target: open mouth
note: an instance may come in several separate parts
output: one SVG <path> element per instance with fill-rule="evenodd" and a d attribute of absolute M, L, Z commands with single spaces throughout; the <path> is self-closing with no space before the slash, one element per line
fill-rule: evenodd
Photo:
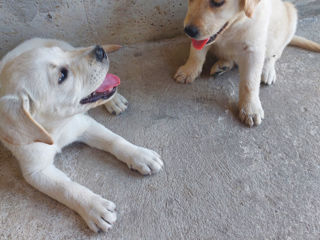
<path fill-rule="evenodd" d="M 216 33 L 209 38 L 203 40 L 199 40 L 193 39 L 192 40 L 193 47 L 197 49 L 198 50 L 202 50 L 206 44 L 207 45 L 213 43 L 217 38 L 227 27 L 229 23 L 228 21 L 227 23 L 225 23 L 221 29 Z"/>
<path fill-rule="evenodd" d="M 118 84 L 119 86 L 120 84 L 120 79 L 118 76 L 111 74 L 107 74 L 103 82 L 99 87 L 99 88 L 92 93 L 88 96 L 84 98 L 80 101 L 81 104 L 85 104 L 97 102 L 99 100 L 106 100 L 113 96 L 116 92 Z"/>

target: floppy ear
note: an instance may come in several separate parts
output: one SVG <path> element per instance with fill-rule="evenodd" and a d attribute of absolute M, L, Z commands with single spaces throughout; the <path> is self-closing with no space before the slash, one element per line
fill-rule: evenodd
<path fill-rule="evenodd" d="M 243 10 L 245 13 L 247 17 L 252 18 L 254 11 L 257 5 L 259 4 L 260 0 L 242 0 L 241 3 L 242 1 L 242 6 Z"/>
<path fill-rule="evenodd" d="M 102 46 L 106 53 L 109 53 L 114 52 L 120 49 L 121 48 L 123 47 L 120 45 L 104 45 Z"/>
<path fill-rule="evenodd" d="M 10 95 L 0 98 L 0 137 L 7 142 L 14 145 L 21 145 L 30 144 L 36 142 L 41 142 L 52 145 L 53 141 L 46 130 L 38 123 L 34 120 L 30 114 L 30 104 L 28 96 L 22 96 L 20 99 L 16 96 Z"/>

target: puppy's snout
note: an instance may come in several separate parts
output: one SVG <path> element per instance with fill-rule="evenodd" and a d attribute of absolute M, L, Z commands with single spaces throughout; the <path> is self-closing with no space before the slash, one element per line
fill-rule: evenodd
<path fill-rule="evenodd" d="M 184 31 L 186 34 L 192 38 L 194 38 L 198 37 L 199 33 L 199 31 L 197 27 L 193 25 L 189 25 L 185 27 Z"/>
<path fill-rule="evenodd" d="M 106 57 L 107 59 L 107 56 L 103 48 L 98 45 L 97 45 L 94 50 L 94 52 L 96 59 L 98 62 L 102 62 Z"/>

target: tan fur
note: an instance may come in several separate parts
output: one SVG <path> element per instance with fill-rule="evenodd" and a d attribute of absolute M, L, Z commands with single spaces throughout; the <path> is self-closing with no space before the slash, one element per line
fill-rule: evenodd
<path fill-rule="evenodd" d="M 214 7 L 208 4 L 208 0 L 194 0 L 189 1 L 188 12 L 184 22 L 185 26 L 192 26 L 197 28 L 199 32 L 195 40 L 203 40 L 211 37 L 216 36 L 215 40 L 206 45 L 202 50 L 197 50 L 191 45 L 189 58 L 185 65 L 181 66 L 176 73 L 174 77 L 178 83 L 191 83 L 200 75 L 208 51 L 211 50 L 220 61 L 212 67 L 211 74 L 217 75 L 232 68 L 235 62 L 239 67 L 240 76 L 239 93 L 239 118 L 246 124 L 250 126 L 259 125 L 264 117 L 264 112 L 259 98 L 260 82 L 270 85 L 276 81 L 276 74 L 275 67 L 276 61 L 280 58 L 285 47 L 289 44 L 313 51 L 320 52 L 320 45 L 309 40 L 294 35 L 297 23 L 297 12 L 295 8 L 291 3 L 280 0 L 226 0 L 222 6 Z M 226 29 L 222 28 L 227 22 L 228 24 Z"/>
<path fill-rule="evenodd" d="M 252 18 L 254 11 L 257 5 L 260 1 L 261 0 L 242 0 L 241 2 L 241 6 L 247 17 Z"/>
<path fill-rule="evenodd" d="M 300 48 L 311 51 L 318 52 L 320 53 L 320 44 L 317 43 L 309 40 L 305 38 L 297 36 L 294 36 L 291 42 L 290 43 L 291 46 L 299 47 Z"/>
<path fill-rule="evenodd" d="M 113 44 L 105 44 L 107 45 L 102 45 L 102 47 L 106 53 L 110 53 L 114 52 L 118 50 L 123 47 L 121 45 Z M 78 50 L 83 52 L 81 53 L 84 53 L 93 49 L 92 48 L 91 46 L 89 47 L 83 48 L 80 50 Z M 47 44 L 49 45 L 48 47 L 52 46 L 55 43 L 50 43 L 52 44 Z"/>
<path fill-rule="evenodd" d="M 120 45 L 112 45 L 108 44 L 110 45 L 103 45 L 102 47 L 104 48 L 105 52 L 110 53 L 114 52 L 120 49 L 121 48 L 123 47 Z"/>
<path fill-rule="evenodd" d="M 29 109 L 30 108 L 28 99 L 24 97 L 22 99 L 22 103 L 17 99 L 13 100 L 11 99 L 7 101 L 3 99 L 0 102 L 1 106 L 0 111 L 1 116 L 3 116 L 3 121 L 6 121 L 0 125 L 0 128 L 5 127 L 5 130 L 0 130 L 0 136 L 7 140 L 8 143 L 15 145 L 25 144 L 29 144 L 35 142 L 42 142 L 51 145 L 54 143 L 48 132 L 37 122 L 34 119 L 31 115 Z M 12 96 L 8 97 L 12 99 Z"/>

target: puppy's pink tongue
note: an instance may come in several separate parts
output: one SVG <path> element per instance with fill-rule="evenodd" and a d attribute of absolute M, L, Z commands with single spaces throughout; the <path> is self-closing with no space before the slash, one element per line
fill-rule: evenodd
<path fill-rule="evenodd" d="M 104 92 L 108 90 L 112 90 L 115 87 L 119 85 L 120 85 L 120 78 L 118 76 L 111 74 L 107 74 L 104 81 L 101 85 L 96 91 L 96 92 L 100 93 Z"/>
<path fill-rule="evenodd" d="M 198 50 L 202 50 L 205 45 L 206 45 L 209 40 L 209 37 L 208 39 L 202 40 L 199 41 L 199 40 L 192 39 L 192 43 L 194 48 Z"/>

